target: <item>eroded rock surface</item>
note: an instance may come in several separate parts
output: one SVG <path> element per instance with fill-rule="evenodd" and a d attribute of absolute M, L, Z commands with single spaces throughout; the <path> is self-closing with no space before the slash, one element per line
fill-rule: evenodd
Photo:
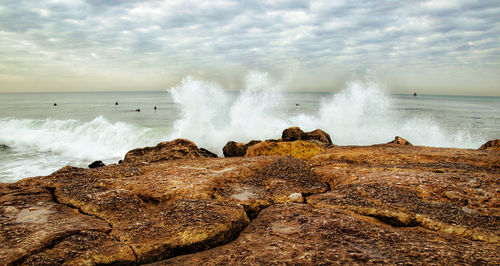
<path fill-rule="evenodd" d="M 321 146 L 326 147 L 333 145 L 332 141 L 329 134 L 324 131 L 320 129 L 315 130 L 310 132 L 306 132 L 302 131 L 299 127 L 291 127 L 286 129 L 282 132 L 282 136 L 281 141 L 288 141 L 305 140 L 315 142 Z"/>
<path fill-rule="evenodd" d="M 92 169 L 65 167 L 49 176 L 25 179 L 15 185 L 22 188 L 33 187 L 45 188 L 51 204 L 79 213 L 80 216 L 93 219 L 107 226 L 101 241 L 107 248 L 86 250 L 82 253 L 95 257 L 108 256 L 109 244 L 106 239 L 126 248 L 136 257 L 132 260 L 123 256 L 123 252 L 116 252 L 118 261 L 126 262 L 148 263 L 175 256 L 195 252 L 227 243 L 235 238 L 249 224 L 249 217 L 254 218 L 261 209 L 276 203 L 303 202 L 305 196 L 326 191 L 327 188 L 311 170 L 307 162 L 291 157 L 255 157 L 253 158 L 231 158 L 219 159 L 205 158 L 170 160 L 143 164 L 126 163 L 119 165 L 113 165 Z M 25 261 L 51 261 L 57 263 L 64 261 L 79 262 L 86 258 L 71 257 L 71 253 L 59 251 L 63 246 L 72 246 L 75 241 L 82 241 L 89 237 L 88 233 L 77 231 L 56 245 L 50 244 L 33 248 L 33 257 Z M 35 214 L 45 214 L 44 210 L 34 210 Z M 53 232 L 48 232 L 51 238 L 59 238 Z M 28 242 L 31 236 L 27 235 L 22 241 Z M 96 260 L 88 262 L 92 264 L 101 263 Z M 48 222 L 42 219 L 39 223 L 43 225 Z M 13 193 L 7 187 L 5 193 Z M 18 258 L 6 261 L 15 262 Z M 20 251 L 23 257 L 26 251 Z M 15 212 L 11 207 L 8 212 Z M 14 224 L 14 229 L 20 224 Z"/>
<path fill-rule="evenodd" d="M 213 156 L 197 147 L 194 143 L 189 140 L 183 139 L 178 139 L 168 142 L 163 142 L 153 147 L 148 147 L 135 149 L 128 152 L 125 156 L 123 163 L 147 164 L 154 162 L 162 161 L 179 159 L 194 158 L 213 157 Z"/>
<path fill-rule="evenodd" d="M 108 223 L 100 219 L 80 213 L 76 210 L 64 205 L 55 202 L 53 196 L 49 190 L 41 187 L 21 187 L 13 185 L 0 184 L 0 223 L 1 227 L 0 232 L 0 262 L 8 264 L 43 264 L 47 265 L 64 261 L 69 262 L 87 262 L 91 264 L 114 263 L 135 263 L 135 258 L 131 249 L 126 245 L 115 240 L 107 234 L 112 230 Z M 56 249 L 63 242 L 69 245 L 78 245 L 77 249 L 70 248 L 72 253 L 71 257 L 56 255 L 61 259 L 46 258 L 41 254 L 47 251 Z M 86 245 L 75 244 L 79 236 L 85 238 Z"/>
<path fill-rule="evenodd" d="M 322 146 L 312 142 L 301 140 L 298 140 L 289 142 L 279 141 L 265 141 L 254 145 L 248 148 L 245 156 L 254 156 L 273 155 L 292 156 L 296 158 L 303 159 L 308 159 L 324 151 L 325 150 Z"/>
<path fill-rule="evenodd" d="M 153 265 L 250 265 L 267 264 L 292 265 L 375 264 L 391 265 L 406 264 L 496 264 L 500 262 L 499 247 L 482 242 L 477 242 L 455 237 L 453 235 L 414 228 L 406 229 L 388 226 L 373 219 L 340 210 L 317 208 L 304 204 L 289 204 L 285 205 L 274 205 L 262 211 L 259 215 L 241 234 L 233 243 L 195 254 L 176 257 Z"/>
<path fill-rule="evenodd" d="M 491 140 L 482 145 L 479 149 L 480 150 L 487 150 L 496 151 L 500 151 L 500 139 L 494 139 L 496 140 Z"/>
<path fill-rule="evenodd" d="M 248 147 L 245 157 L 213 158 L 190 141 L 177 140 L 129 152 L 121 165 L 113 164 L 93 169 L 65 167 L 46 177 L 28 178 L 13 184 L 0 184 L 0 261 L 6 264 L 139 264 L 148 263 L 193 265 L 200 264 L 413 264 L 500 264 L 500 164 L 497 151 L 434 148 L 394 144 L 348 147 L 335 146 L 327 149 L 313 141 L 267 141 Z"/>
<path fill-rule="evenodd" d="M 418 226 L 437 231 L 445 232 L 473 240 L 478 240 L 494 243 L 500 243 L 500 205 L 499 198 L 500 162 L 495 153 L 461 149 L 445 149 L 388 144 L 365 147 L 335 147 L 311 159 L 314 171 L 333 188 L 329 193 L 308 197 L 308 203 L 320 208 L 344 208 L 360 214 L 375 217 L 394 226 Z"/>
<path fill-rule="evenodd" d="M 247 143 L 242 143 L 231 141 L 228 142 L 223 148 L 223 153 L 225 157 L 241 157 L 245 155 L 248 148 L 249 147 L 261 142 L 261 141 L 257 140 L 253 140 Z"/>

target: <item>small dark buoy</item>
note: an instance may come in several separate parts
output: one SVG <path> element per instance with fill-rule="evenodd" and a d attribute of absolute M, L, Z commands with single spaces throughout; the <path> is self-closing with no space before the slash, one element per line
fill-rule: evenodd
<path fill-rule="evenodd" d="M 418 95 L 416 94 L 415 92 L 413 95 L 414 97 Z"/>
<path fill-rule="evenodd" d="M 118 102 L 115 102 L 115 105 L 118 105 Z"/>
<path fill-rule="evenodd" d="M 120 160 L 119 159 L 118 164 L 120 164 L 124 161 Z"/>
<path fill-rule="evenodd" d="M 299 104 L 297 103 L 294 105 L 299 106 Z"/>
<path fill-rule="evenodd" d="M 137 109 L 134 111 L 139 112 L 140 112 L 140 109 Z"/>
<path fill-rule="evenodd" d="M 57 103 L 54 103 L 53 106 L 57 106 Z"/>
<path fill-rule="evenodd" d="M 157 110 L 157 108 L 158 107 L 154 106 L 154 110 Z"/>

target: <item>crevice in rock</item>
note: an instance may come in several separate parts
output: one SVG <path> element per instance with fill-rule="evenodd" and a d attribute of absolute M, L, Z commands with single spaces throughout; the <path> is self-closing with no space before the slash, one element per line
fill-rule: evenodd
<path fill-rule="evenodd" d="M 55 193 L 56 188 L 52 187 L 44 187 L 50 192 L 53 202 L 54 202 L 58 204 L 64 205 L 72 209 L 76 210 L 80 213 L 84 215 L 90 216 L 103 221 L 107 223 L 109 225 L 110 229 L 105 231 L 104 233 L 111 237 L 114 240 L 120 243 L 126 244 L 119 239 L 111 235 L 111 231 L 113 230 L 113 226 L 111 223 L 104 219 L 95 215 L 90 214 L 83 211 L 82 209 L 75 206 L 71 204 L 63 203 L 59 201 Z M 77 231 L 73 233 L 65 236 L 64 235 L 61 240 L 54 244 L 48 247 L 42 249 L 42 250 L 49 249 L 53 247 L 65 239 L 79 233 L 81 231 Z M 135 252 L 135 251 L 131 245 L 125 244 L 129 247 L 134 255 L 136 264 L 138 264 L 138 258 Z M 42 251 L 38 251 L 37 253 L 41 252 Z M 28 256 L 23 259 L 25 260 Z M 21 261 L 19 264 L 22 263 Z"/>
<path fill-rule="evenodd" d="M 147 195 L 137 194 L 137 197 L 142 201 L 145 203 L 154 205 L 158 205 L 160 202 L 159 200 L 151 196 Z"/>
<path fill-rule="evenodd" d="M 73 231 L 65 232 L 60 236 L 56 238 L 55 238 L 46 245 L 34 251 L 30 254 L 27 254 L 21 258 L 15 261 L 12 261 L 10 265 L 20 265 L 24 263 L 29 257 L 34 256 L 41 253 L 46 250 L 49 250 L 53 248 L 60 243 L 66 239 L 74 235 L 80 234 L 80 230 L 75 230 Z"/>
<path fill-rule="evenodd" d="M 414 227 L 421 226 L 421 224 L 417 221 L 414 219 L 413 219 L 409 222 L 404 222 L 400 220 L 395 217 L 386 216 L 382 215 L 364 215 L 366 216 L 375 218 L 389 225 L 396 227 Z"/>
<path fill-rule="evenodd" d="M 135 264 L 138 265 L 139 265 L 138 258 L 138 257 L 134 248 L 130 245 L 128 245 L 132 252 L 135 258 Z"/>
<path fill-rule="evenodd" d="M 52 199 L 53 201 L 58 204 L 64 205 L 72 209 L 76 210 L 80 213 L 84 215 L 90 216 L 97 219 L 101 220 L 105 222 L 109 225 L 110 228 L 111 229 L 105 232 L 106 233 L 109 235 L 110 231 L 113 229 L 113 225 L 111 223 L 104 219 L 95 215 L 90 214 L 83 211 L 82 209 L 75 206 L 71 204 L 60 202 L 62 201 L 59 201 L 55 193 L 56 188 L 50 187 L 44 187 L 51 193 Z"/>

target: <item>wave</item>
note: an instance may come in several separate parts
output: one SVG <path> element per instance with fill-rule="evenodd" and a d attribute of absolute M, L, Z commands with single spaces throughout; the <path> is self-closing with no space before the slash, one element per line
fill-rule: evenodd
<path fill-rule="evenodd" d="M 284 105 L 286 97 L 279 83 L 270 79 L 266 73 L 258 73 L 252 72 L 246 77 L 245 88 L 237 94 L 236 99 L 219 85 L 190 77 L 184 78 L 180 84 L 169 90 L 174 100 L 181 108 L 182 112 L 180 118 L 174 122 L 174 131 L 169 135 L 170 139 L 181 137 L 190 139 L 201 146 L 219 152 L 228 140 L 245 142 L 254 139 L 279 138 L 283 129 L 292 126 L 299 126 L 305 130 L 323 129 L 331 135 L 334 143 L 341 145 L 365 145 L 389 142 L 397 135 L 404 137 L 414 144 L 427 146 L 444 147 L 477 148 L 486 140 L 482 137 L 475 135 L 466 130 L 448 130 L 431 117 L 422 116 L 406 110 L 398 110 L 394 100 L 386 91 L 379 81 L 372 77 L 366 77 L 365 79 L 348 82 L 343 90 L 328 97 L 323 97 L 316 111 L 312 113 L 301 113 L 297 114 L 287 113 Z"/>
<path fill-rule="evenodd" d="M 0 119 L 0 143 L 11 148 L 17 152 L 30 151 L 36 151 L 42 153 L 56 154 L 66 158 L 82 160 L 90 160 L 118 158 L 122 157 L 126 152 L 134 148 L 154 144 L 161 141 L 161 133 L 157 132 L 150 128 L 144 128 L 120 122 L 112 123 L 107 120 L 104 117 L 100 116 L 91 121 L 85 122 L 74 120 L 57 120 L 49 119 L 39 120 L 27 119 L 5 118 Z"/>

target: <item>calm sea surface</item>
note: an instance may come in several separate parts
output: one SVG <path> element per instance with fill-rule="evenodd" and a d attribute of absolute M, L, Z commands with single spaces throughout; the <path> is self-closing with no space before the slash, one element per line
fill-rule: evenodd
<path fill-rule="evenodd" d="M 321 128 L 330 133 L 334 142 L 341 145 L 356 144 L 373 144 L 387 142 L 399 135 L 417 145 L 470 148 L 477 148 L 487 140 L 500 138 L 500 97 L 437 96 L 433 95 L 388 95 L 376 90 L 353 88 L 337 93 L 288 93 L 256 91 L 230 92 L 197 87 L 192 84 L 185 84 L 170 91 L 138 92 L 38 93 L 0 93 L 0 182 L 12 182 L 28 176 L 46 175 L 66 165 L 84 167 L 96 160 L 112 163 L 122 159 L 126 152 L 134 148 L 154 145 L 159 142 L 181 137 L 190 139 L 199 145 L 220 154 L 223 146 L 228 140 L 245 141 L 252 139 L 279 138 L 284 127 L 298 125 L 307 130 Z"/>

